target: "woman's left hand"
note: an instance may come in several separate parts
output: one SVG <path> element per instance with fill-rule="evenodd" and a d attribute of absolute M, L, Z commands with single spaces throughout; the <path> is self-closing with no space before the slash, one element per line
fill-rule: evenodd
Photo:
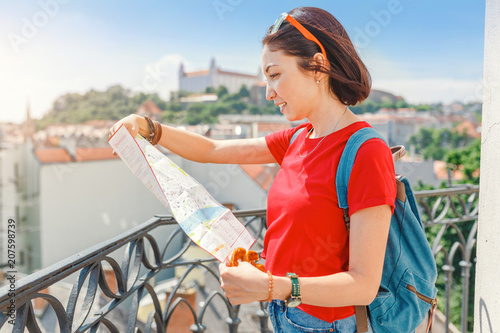
<path fill-rule="evenodd" d="M 237 305 L 259 301 L 267 300 L 269 289 L 269 279 L 268 275 L 247 262 L 240 262 L 238 267 L 227 267 L 225 263 L 221 263 L 219 266 L 219 270 L 221 279 L 221 286 L 224 291 L 225 295 L 233 305 Z"/>

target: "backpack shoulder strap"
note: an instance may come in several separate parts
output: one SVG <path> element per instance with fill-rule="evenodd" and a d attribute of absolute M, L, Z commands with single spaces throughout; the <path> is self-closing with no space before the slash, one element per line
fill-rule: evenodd
<path fill-rule="evenodd" d="M 335 180 L 336 184 L 337 197 L 340 209 L 348 209 L 347 194 L 349 180 L 353 165 L 358 151 L 364 142 L 373 138 L 378 138 L 387 143 L 386 139 L 374 129 L 370 127 L 365 127 L 355 132 L 349 139 L 343 151 L 338 167 Z"/>
<path fill-rule="evenodd" d="M 387 145 L 387 140 L 371 127 L 365 127 L 354 133 L 349 139 L 342 153 L 336 175 L 336 188 L 339 207 L 343 209 L 344 220 L 348 233 L 350 228 L 350 220 L 348 208 L 347 195 L 348 184 L 352 168 L 358 151 L 362 144 L 373 138 L 381 138 Z M 368 323 L 367 306 L 355 306 L 357 332 L 368 332 Z"/>
<path fill-rule="evenodd" d="M 297 137 L 304 129 L 304 127 L 300 129 L 295 132 L 292 137 L 289 144 L 290 146 Z"/>

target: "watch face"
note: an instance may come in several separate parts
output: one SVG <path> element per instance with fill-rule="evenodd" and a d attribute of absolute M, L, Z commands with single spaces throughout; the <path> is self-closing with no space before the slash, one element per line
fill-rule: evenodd
<path fill-rule="evenodd" d="M 288 306 L 286 307 L 295 307 L 299 306 L 302 302 L 300 298 L 292 298 L 288 300 L 286 305 Z"/>

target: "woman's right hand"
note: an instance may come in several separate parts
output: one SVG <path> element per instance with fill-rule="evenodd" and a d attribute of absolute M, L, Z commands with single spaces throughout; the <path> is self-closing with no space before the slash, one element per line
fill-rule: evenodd
<path fill-rule="evenodd" d="M 109 138 L 119 129 L 121 125 L 124 125 L 134 138 L 138 134 L 144 135 L 148 135 L 149 130 L 147 127 L 147 123 L 145 119 L 135 114 L 130 115 L 125 117 L 117 122 L 110 128 L 109 133 Z"/>

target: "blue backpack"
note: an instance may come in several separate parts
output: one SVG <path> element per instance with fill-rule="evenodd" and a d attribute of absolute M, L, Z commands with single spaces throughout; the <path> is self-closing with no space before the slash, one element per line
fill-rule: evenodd
<path fill-rule="evenodd" d="M 427 327 L 427 332 L 431 328 L 433 313 L 437 305 L 437 289 L 435 285 L 437 274 L 435 259 L 425 234 L 424 228 L 418 211 L 415 197 L 408 179 L 402 176 L 397 176 L 395 180 L 397 185 L 397 194 L 394 212 L 392 216 L 383 269 L 381 284 L 376 299 L 368 306 L 356 306 L 357 332 L 368 332 L 368 315 L 374 333 L 413 332 L 424 320 L 429 313 L 429 321 Z M 350 175 L 358 150 L 364 142 L 373 138 L 378 138 L 387 143 L 385 139 L 372 128 L 368 127 L 359 130 L 350 137 L 342 154 L 336 176 L 336 185 L 339 207 L 343 209 L 346 227 L 349 231 L 349 217 L 347 199 L 347 192 Z M 292 136 L 291 144 L 301 129 Z M 399 153 L 393 149 L 393 155 Z"/>

